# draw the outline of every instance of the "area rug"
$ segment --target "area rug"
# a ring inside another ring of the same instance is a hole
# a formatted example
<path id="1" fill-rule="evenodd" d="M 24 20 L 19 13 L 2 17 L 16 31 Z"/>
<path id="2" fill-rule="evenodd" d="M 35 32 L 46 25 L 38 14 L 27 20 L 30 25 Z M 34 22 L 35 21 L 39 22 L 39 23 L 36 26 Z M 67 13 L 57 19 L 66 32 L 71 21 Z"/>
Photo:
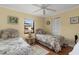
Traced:
<path id="1" fill-rule="evenodd" d="M 35 55 L 45 55 L 50 52 L 38 45 L 34 45 L 32 46 L 33 52 L 32 54 Z"/>

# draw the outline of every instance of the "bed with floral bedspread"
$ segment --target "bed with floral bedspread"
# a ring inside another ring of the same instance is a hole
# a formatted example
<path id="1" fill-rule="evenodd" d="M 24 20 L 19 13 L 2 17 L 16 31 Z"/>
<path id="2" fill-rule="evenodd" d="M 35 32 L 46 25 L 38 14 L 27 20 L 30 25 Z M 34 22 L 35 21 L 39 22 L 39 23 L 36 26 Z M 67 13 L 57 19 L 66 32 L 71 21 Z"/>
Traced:
<path id="1" fill-rule="evenodd" d="M 30 45 L 26 42 L 24 40 L 22 37 L 20 37 L 18 30 L 10 28 L 6 29 L 4 29 L 0 30 L 0 55 L 28 55 L 32 53 L 32 50 Z"/>
<path id="2" fill-rule="evenodd" d="M 38 42 L 45 46 L 46 46 L 51 49 L 52 49 L 56 52 L 62 51 L 61 50 L 62 47 L 60 46 L 63 46 L 64 42 L 63 38 L 64 39 L 62 36 L 56 35 L 47 34 L 43 31 L 45 30 L 39 29 L 38 29 L 36 34 L 36 38 Z"/>

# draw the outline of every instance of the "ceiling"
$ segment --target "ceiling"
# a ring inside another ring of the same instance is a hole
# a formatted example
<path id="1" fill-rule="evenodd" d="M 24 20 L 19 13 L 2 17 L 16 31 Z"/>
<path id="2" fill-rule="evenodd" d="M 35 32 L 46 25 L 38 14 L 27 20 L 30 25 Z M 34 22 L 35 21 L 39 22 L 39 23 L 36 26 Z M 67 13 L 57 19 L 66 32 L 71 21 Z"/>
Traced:
<path id="1" fill-rule="evenodd" d="M 1 7 L 4 7 L 12 9 L 18 11 L 31 14 L 37 16 L 44 16 L 42 13 L 44 11 L 41 10 L 37 12 L 33 12 L 36 10 L 41 8 L 35 6 L 31 4 L 0 4 Z M 64 11 L 71 9 L 75 7 L 79 6 L 78 4 L 50 4 L 47 8 L 53 9 L 57 11 L 55 12 L 46 10 L 46 15 L 45 16 L 52 16 L 61 12 Z M 40 3 L 40 5 L 41 5 L 41 4 Z"/>

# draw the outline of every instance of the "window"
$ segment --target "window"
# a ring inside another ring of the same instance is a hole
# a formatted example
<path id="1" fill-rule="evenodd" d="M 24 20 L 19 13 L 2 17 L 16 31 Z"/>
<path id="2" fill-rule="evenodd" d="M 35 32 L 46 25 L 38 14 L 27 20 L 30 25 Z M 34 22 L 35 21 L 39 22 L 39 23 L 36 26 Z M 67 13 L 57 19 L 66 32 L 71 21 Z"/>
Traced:
<path id="1" fill-rule="evenodd" d="M 24 22 L 24 32 L 25 34 L 29 33 L 29 31 L 32 33 L 34 33 L 34 21 L 31 19 L 25 19 Z M 30 28 L 32 29 L 29 29 Z"/>

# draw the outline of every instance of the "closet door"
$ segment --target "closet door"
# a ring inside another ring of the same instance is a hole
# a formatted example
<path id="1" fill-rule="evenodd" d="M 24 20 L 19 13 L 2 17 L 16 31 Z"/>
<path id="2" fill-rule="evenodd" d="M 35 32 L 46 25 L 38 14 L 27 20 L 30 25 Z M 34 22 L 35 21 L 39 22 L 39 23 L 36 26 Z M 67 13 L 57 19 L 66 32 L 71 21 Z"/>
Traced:
<path id="1" fill-rule="evenodd" d="M 52 34 L 56 35 L 60 35 L 60 26 L 61 28 L 60 18 L 57 18 L 53 20 L 52 23 Z"/>

